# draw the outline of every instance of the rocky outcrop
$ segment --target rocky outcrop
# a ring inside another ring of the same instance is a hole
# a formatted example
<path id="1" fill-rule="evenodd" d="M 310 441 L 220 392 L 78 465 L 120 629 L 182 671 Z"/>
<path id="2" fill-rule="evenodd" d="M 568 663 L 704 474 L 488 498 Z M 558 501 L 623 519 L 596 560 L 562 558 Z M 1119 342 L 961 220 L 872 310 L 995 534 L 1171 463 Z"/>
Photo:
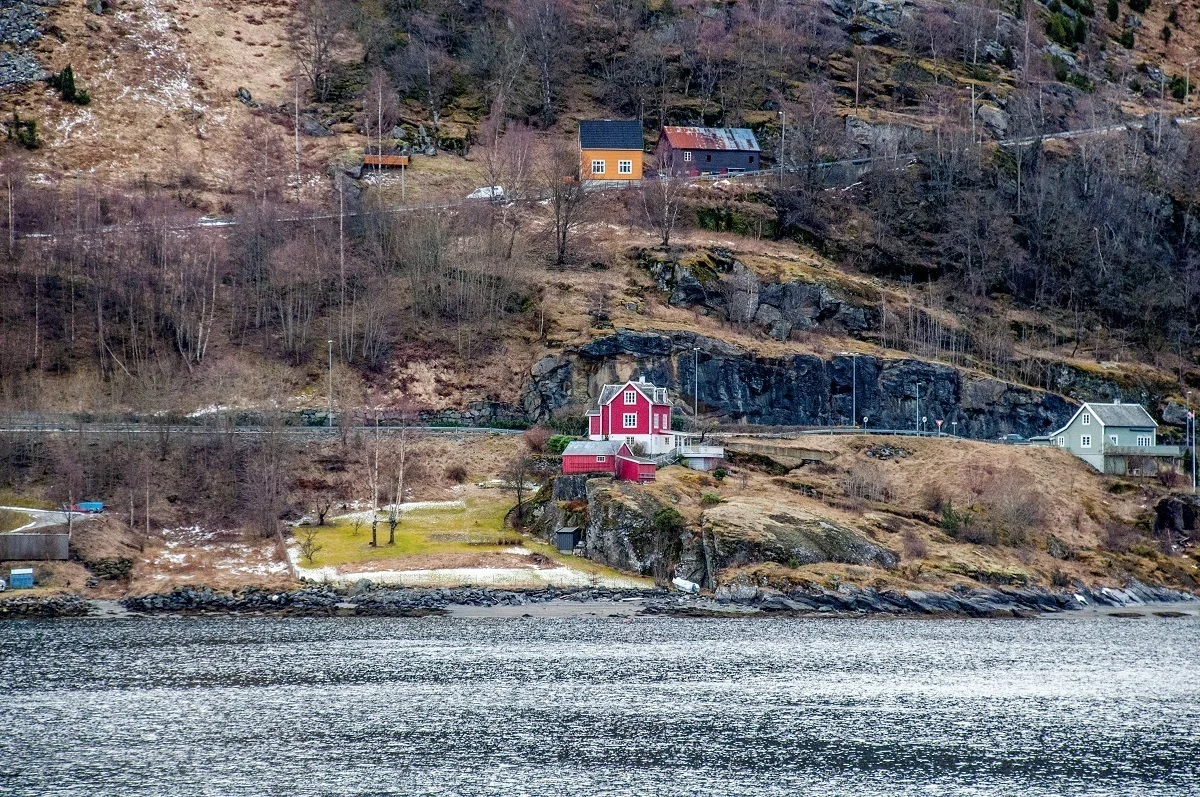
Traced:
<path id="1" fill-rule="evenodd" d="M 644 575 L 663 576 L 671 571 L 678 560 L 682 549 L 681 529 L 663 527 L 655 522 L 656 517 L 665 507 L 644 489 L 632 483 L 615 481 L 608 478 L 596 478 L 586 481 L 587 523 L 584 539 L 586 555 L 591 559 L 619 569 Z"/>
<path id="2" fill-rule="evenodd" d="M 718 585 L 713 598 L 676 595 L 649 600 L 643 611 L 647 613 L 690 616 L 726 616 L 730 614 L 817 615 L 845 616 L 878 614 L 983 617 L 1026 616 L 1039 613 L 1055 613 L 1093 607 L 1137 607 L 1150 603 L 1177 603 L 1192 608 L 1198 600 L 1193 594 L 1161 587 L 1153 587 L 1135 581 L 1122 590 L 1078 585 L 1067 591 L 1054 591 L 1040 587 L 1008 588 L 959 588 L 946 592 L 889 589 L 879 590 L 842 583 L 833 589 L 813 584 L 784 590 L 762 587 L 743 582 Z M 1162 612 L 1160 616 L 1176 616 L 1182 613 Z"/>
<path id="3" fill-rule="evenodd" d="M 1156 537 L 1177 546 L 1185 546 L 1200 541 L 1200 497 L 1183 494 L 1176 494 L 1160 500 L 1155 509 L 1154 532 Z"/>
<path id="4" fill-rule="evenodd" d="M 898 564 L 898 556 L 854 531 L 821 518 L 783 513 L 742 503 L 720 505 L 706 511 L 701 529 L 687 529 L 678 515 L 645 487 L 601 476 L 583 480 L 586 508 L 566 517 L 564 506 L 577 495 L 581 477 L 559 476 L 548 494 L 535 531 L 549 539 L 559 524 L 583 526 L 585 554 L 593 560 L 618 569 L 661 578 L 678 575 L 707 587 L 715 586 L 718 573 L 725 568 L 762 562 L 775 562 L 794 567 L 821 562 L 835 562 L 890 569 Z"/>
<path id="5" fill-rule="evenodd" d="M 943 419 L 945 430 L 972 437 L 993 437 L 1011 432 L 1029 436 L 1048 433 L 1066 421 L 1075 408 L 1058 395 L 921 360 L 839 355 L 825 359 L 808 353 L 768 358 L 726 342 L 685 331 L 618 331 L 558 356 L 545 358 L 535 366 L 521 402 L 533 421 L 544 420 L 563 408 L 584 406 L 605 382 L 642 376 L 689 401 L 697 384 L 701 412 L 725 422 L 783 425 L 849 424 L 855 419 L 868 428 L 913 428 L 921 416 L 928 418 L 926 428 L 935 429 L 934 420 Z"/>
<path id="6" fill-rule="evenodd" d="M 654 277 L 658 288 L 668 295 L 667 302 L 674 306 L 700 308 L 702 312 L 712 313 L 737 324 L 753 324 L 778 340 L 786 340 L 794 330 L 811 330 L 819 327 L 843 332 L 860 333 L 878 327 L 878 315 L 875 309 L 862 304 L 824 284 L 797 280 L 783 282 L 764 280 L 725 250 L 715 249 L 690 260 L 659 260 L 651 252 L 643 253 L 641 261 Z"/>
<path id="7" fill-rule="evenodd" d="M 789 513 L 770 507 L 759 507 L 741 501 L 717 506 L 705 512 L 701 533 L 695 543 L 702 555 L 695 557 L 696 566 L 683 577 L 712 586 L 718 572 L 726 568 L 761 562 L 775 562 L 792 568 L 823 562 L 834 562 L 887 569 L 895 568 L 900 558 L 888 549 L 876 544 L 857 532 L 823 518 L 801 512 Z"/>

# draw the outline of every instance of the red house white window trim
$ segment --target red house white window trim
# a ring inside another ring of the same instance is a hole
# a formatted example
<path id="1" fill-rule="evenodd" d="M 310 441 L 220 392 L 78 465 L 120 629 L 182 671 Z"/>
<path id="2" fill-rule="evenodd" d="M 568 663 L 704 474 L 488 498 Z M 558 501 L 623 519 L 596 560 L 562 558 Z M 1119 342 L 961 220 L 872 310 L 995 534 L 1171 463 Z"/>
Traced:
<path id="1" fill-rule="evenodd" d="M 637 413 L 624 413 L 622 418 L 623 424 L 622 428 L 627 429 L 634 429 L 637 425 Z"/>

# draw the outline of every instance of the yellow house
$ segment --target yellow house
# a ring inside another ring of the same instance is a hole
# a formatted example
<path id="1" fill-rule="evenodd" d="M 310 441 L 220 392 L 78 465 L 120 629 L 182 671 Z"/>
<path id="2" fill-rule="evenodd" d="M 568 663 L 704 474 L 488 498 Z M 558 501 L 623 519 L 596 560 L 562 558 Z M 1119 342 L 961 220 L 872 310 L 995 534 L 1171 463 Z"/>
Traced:
<path id="1" fill-rule="evenodd" d="M 641 122 L 637 120 L 580 120 L 579 125 L 579 136 L 581 156 L 580 173 L 581 180 L 604 181 L 641 181 L 643 174 L 643 143 Z"/>

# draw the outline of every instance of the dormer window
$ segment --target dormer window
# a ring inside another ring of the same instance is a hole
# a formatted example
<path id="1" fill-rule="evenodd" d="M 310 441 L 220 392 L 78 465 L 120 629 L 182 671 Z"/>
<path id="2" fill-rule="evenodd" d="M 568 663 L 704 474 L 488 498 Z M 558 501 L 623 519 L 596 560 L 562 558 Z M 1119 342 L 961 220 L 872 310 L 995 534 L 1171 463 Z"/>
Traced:
<path id="1" fill-rule="evenodd" d="M 624 393 L 624 403 L 627 405 L 631 405 L 636 403 L 636 391 L 632 390 L 626 390 Z"/>
<path id="2" fill-rule="evenodd" d="M 1091 421 L 1091 414 L 1084 412 L 1081 417 L 1081 425 L 1090 425 Z"/>

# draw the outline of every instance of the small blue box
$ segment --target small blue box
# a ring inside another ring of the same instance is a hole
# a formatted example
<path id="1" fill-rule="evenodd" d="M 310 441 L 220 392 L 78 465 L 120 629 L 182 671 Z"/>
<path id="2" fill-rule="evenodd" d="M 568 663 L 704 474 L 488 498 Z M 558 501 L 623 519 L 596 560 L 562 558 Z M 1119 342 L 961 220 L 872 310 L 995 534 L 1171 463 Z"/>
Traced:
<path id="1" fill-rule="evenodd" d="M 34 587 L 33 568 L 22 568 L 20 569 L 11 569 L 10 574 L 9 584 L 12 589 L 30 588 Z"/>

